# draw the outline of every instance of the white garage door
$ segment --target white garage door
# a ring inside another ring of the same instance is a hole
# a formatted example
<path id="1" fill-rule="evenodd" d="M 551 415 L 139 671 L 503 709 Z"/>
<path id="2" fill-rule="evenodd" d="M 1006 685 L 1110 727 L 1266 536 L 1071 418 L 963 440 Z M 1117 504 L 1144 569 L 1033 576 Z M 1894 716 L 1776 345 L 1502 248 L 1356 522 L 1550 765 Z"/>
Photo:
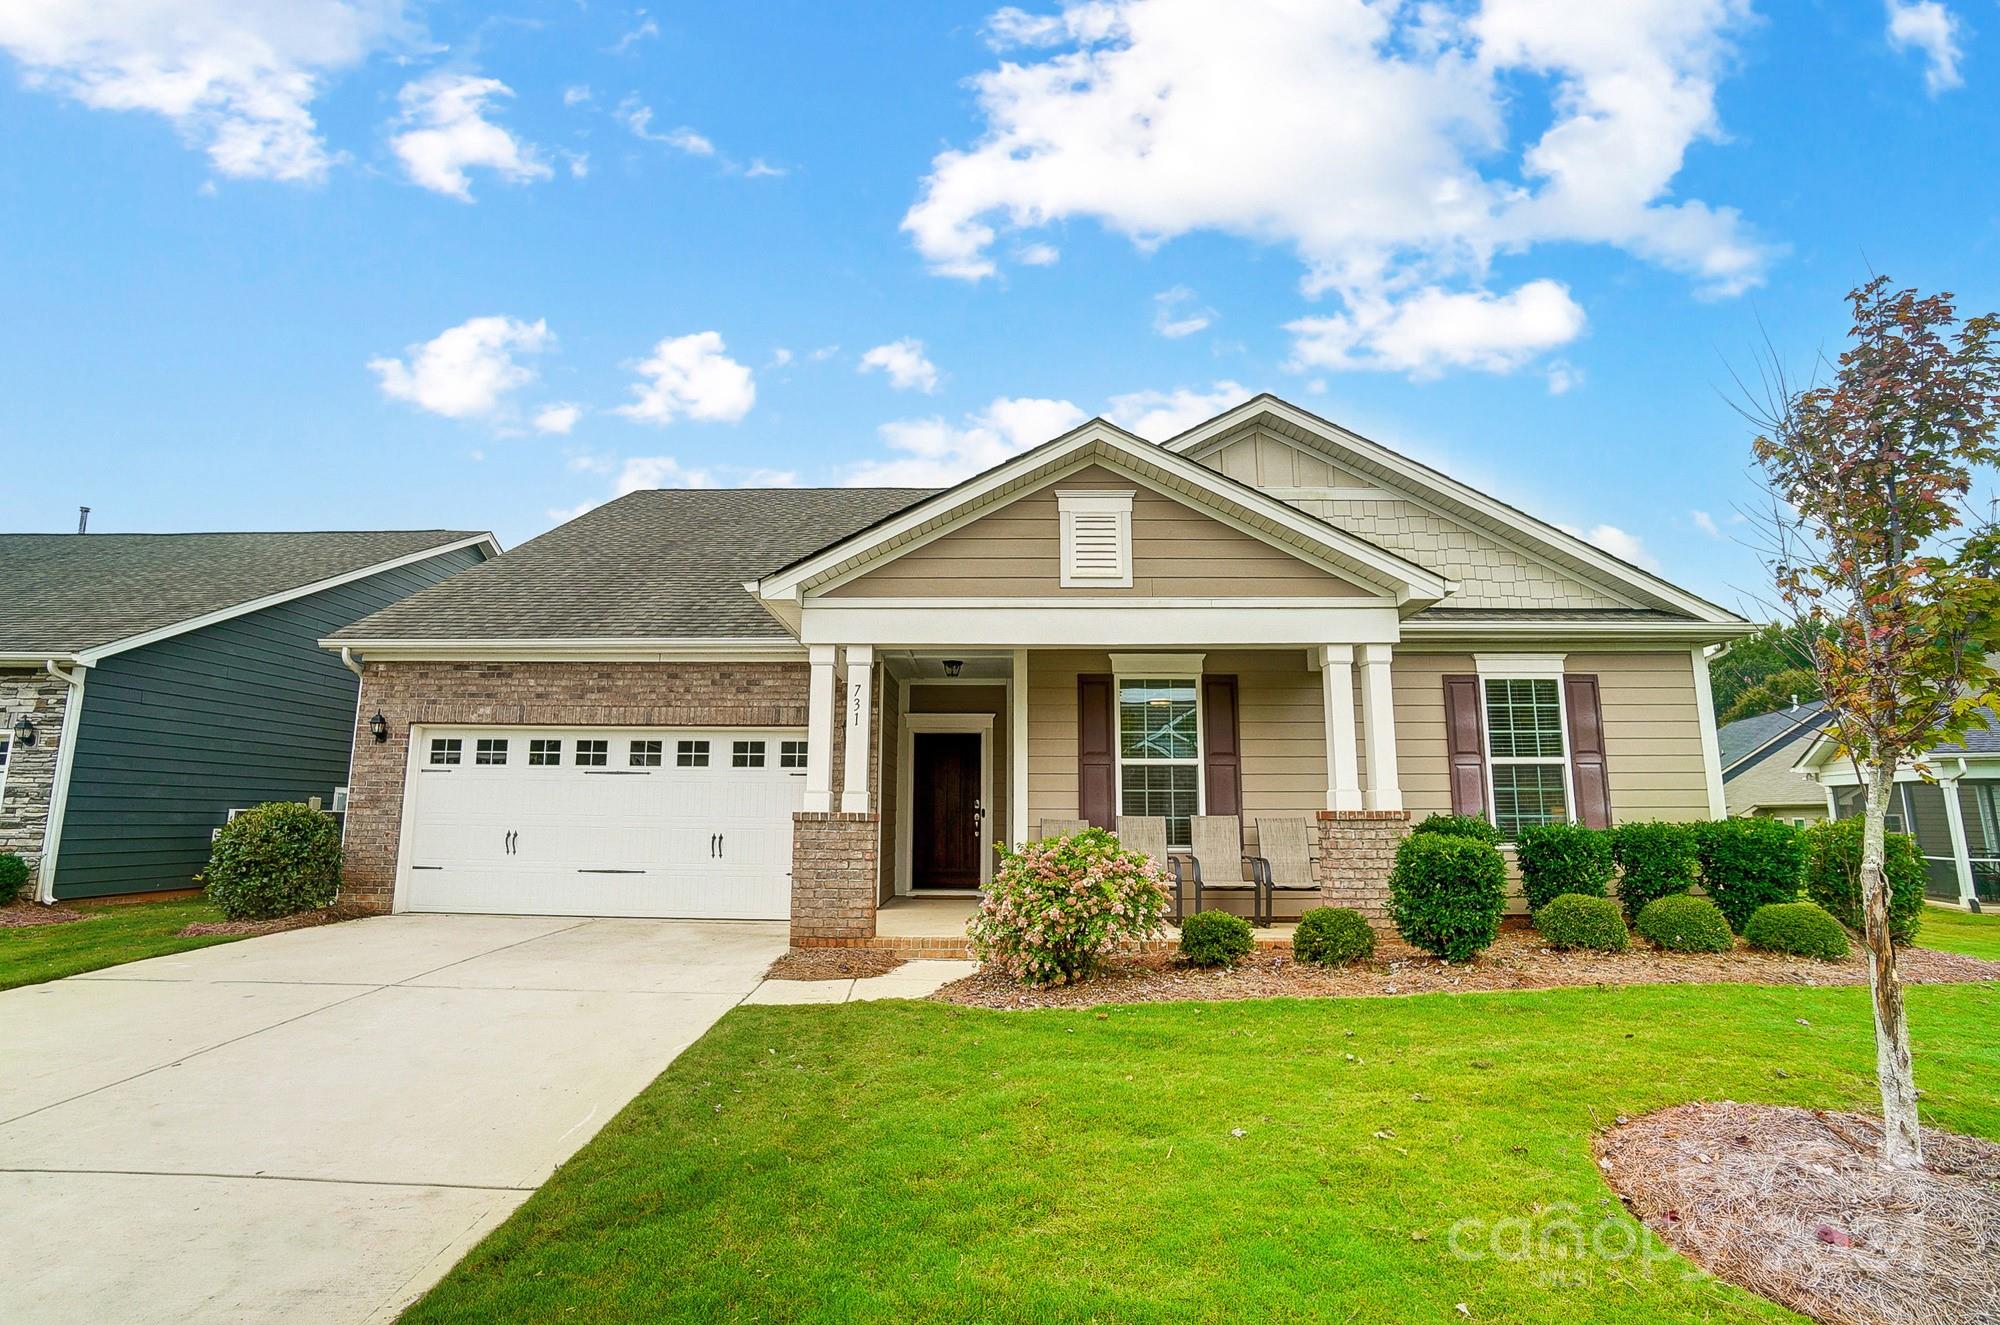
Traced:
<path id="1" fill-rule="evenodd" d="M 785 920 L 789 916 L 792 816 L 803 804 L 805 745 L 801 731 L 549 729 L 424 727 L 412 742 L 411 804 L 405 807 L 404 909 L 420 911 Z"/>

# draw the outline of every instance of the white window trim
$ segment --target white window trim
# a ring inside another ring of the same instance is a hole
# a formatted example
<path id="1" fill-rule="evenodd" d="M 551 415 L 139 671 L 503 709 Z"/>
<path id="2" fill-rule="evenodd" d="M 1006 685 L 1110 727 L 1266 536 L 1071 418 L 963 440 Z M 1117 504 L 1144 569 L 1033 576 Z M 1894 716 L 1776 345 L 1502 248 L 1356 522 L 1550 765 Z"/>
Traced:
<path id="1" fill-rule="evenodd" d="M 1134 491 L 1113 492 L 1092 490 L 1081 492 L 1057 492 L 1060 530 L 1060 585 L 1065 588 L 1130 588 L 1133 580 L 1132 517 Z M 1116 516 L 1118 563 L 1114 573 L 1080 572 L 1075 563 L 1075 522 L 1078 514 L 1107 514 Z"/>
<path id="2" fill-rule="evenodd" d="M 9 727 L 7 732 L 0 735 L 0 805 L 4 805 L 8 772 L 13 759 L 13 739 L 11 733 L 12 718 L 8 718 Z"/>
<path id="3" fill-rule="evenodd" d="M 1123 815 L 1124 774 L 1127 762 L 1122 752 L 1122 686 L 1128 681 L 1189 681 L 1193 684 L 1197 729 L 1196 754 L 1191 761 L 1196 771 L 1196 801 L 1193 815 L 1200 816 L 1206 813 L 1206 751 L 1208 730 L 1205 709 L 1201 666 L 1204 654 L 1169 655 L 1118 654 L 1111 657 L 1114 669 L 1112 697 L 1114 788 L 1114 822 Z M 1141 759 L 1132 762 L 1152 766 L 1183 766 L 1190 761 Z M 1167 663 L 1180 670 L 1150 668 L 1144 664 Z M 1191 847 L 1169 846 L 1171 852 L 1191 852 Z"/>
<path id="4" fill-rule="evenodd" d="M 1566 823 L 1577 823 L 1572 757 L 1570 746 L 1566 688 L 1561 667 L 1562 655 L 1551 655 L 1543 659 L 1524 657 L 1504 660 L 1507 664 L 1540 662 L 1545 665 L 1539 669 L 1511 665 L 1488 670 L 1486 657 L 1475 658 L 1479 670 L 1482 750 L 1487 765 L 1487 820 L 1498 828 L 1497 781 L 1492 772 L 1502 765 L 1546 765 L 1559 763 L 1562 769 Z M 1564 751 L 1560 758 L 1511 756 L 1497 757 L 1492 752 L 1490 710 L 1487 683 L 1492 680 L 1547 680 L 1555 683 L 1560 735 Z M 1548 670 L 1545 663 L 1552 659 L 1555 665 L 1553 670 Z"/>

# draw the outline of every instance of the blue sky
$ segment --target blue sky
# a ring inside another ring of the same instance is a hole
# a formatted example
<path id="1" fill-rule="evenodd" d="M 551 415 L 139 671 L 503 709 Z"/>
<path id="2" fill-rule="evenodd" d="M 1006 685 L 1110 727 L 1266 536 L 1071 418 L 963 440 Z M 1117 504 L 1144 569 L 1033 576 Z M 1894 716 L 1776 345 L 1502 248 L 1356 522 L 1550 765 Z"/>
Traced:
<path id="1" fill-rule="evenodd" d="M 1082 4 L 434 5 L 375 0 L 28 0 L 0 11 L 0 183 L 9 198 L 0 273 L 11 528 L 63 532 L 88 503 L 94 530 L 449 526 L 492 529 L 510 546 L 632 484 L 947 480 L 1099 412 L 1160 436 L 1261 389 L 1280 394 L 1736 605 L 1762 578 L 1731 511 L 1756 499 L 1729 381 L 1769 341 L 1797 365 L 1841 335 L 1841 294 L 1873 268 L 1983 311 L 2000 306 L 2000 112 L 1986 55 L 2000 11 L 1990 0 L 1745 4 L 1732 0 L 1494 0 L 1450 6 L 1113 0 Z"/>

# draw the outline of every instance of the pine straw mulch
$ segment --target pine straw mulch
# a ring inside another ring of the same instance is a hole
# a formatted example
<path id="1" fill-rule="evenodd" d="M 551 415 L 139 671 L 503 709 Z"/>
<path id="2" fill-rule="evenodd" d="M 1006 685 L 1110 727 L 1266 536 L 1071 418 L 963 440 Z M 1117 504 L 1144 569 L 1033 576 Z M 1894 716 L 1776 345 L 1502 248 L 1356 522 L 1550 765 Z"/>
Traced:
<path id="1" fill-rule="evenodd" d="M 1713 1274 L 1829 1325 L 1957 1325 L 2000 1320 L 2000 1145 L 1981 1139 L 1923 1128 L 1924 1170 L 1884 1171 L 1878 1163 L 1879 1123 L 1860 1115 L 1724 1103 L 1691 1103 L 1644 1116 L 1599 1136 L 1599 1165 L 1630 1210 L 1677 1250 Z"/>
<path id="2" fill-rule="evenodd" d="M 312 927 L 359 918 L 374 912 L 336 905 L 272 919 L 191 923 L 178 931 L 178 935 L 187 937 L 221 935 L 240 937 L 258 936 Z"/>
<path id="3" fill-rule="evenodd" d="M 1005 1009 L 1089 1006 L 1112 1003 L 1529 990 L 1572 986 L 1698 983 L 1747 983 L 1822 986 L 1863 985 L 1868 979 L 1865 958 L 1859 949 L 1838 963 L 1759 952 L 1740 946 L 1726 954 L 1674 954 L 1638 941 L 1626 953 L 1559 952 L 1546 948 L 1532 930 L 1506 929 L 1486 952 L 1469 962 L 1453 965 L 1396 942 L 1379 943 L 1375 959 L 1346 967 L 1324 968 L 1293 962 L 1288 953 L 1259 950 L 1234 969 L 1204 970 L 1187 966 L 1171 953 L 1109 958 L 1098 973 L 1074 985 L 1039 989 L 1025 987 L 993 966 L 942 987 L 931 997 L 945 1002 Z M 1912 947 L 1899 950 L 1898 970 L 1905 983 L 2000 981 L 2000 962 Z"/>
<path id="4" fill-rule="evenodd" d="M 18 901 L 0 907 L 0 928 L 24 928 L 64 923 L 85 919 L 86 913 L 63 907 L 24 901 Z"/>
<path id="5" fill-rule="evenodd" d="M 776 959 L 766 973 L 766 978 L 799 981 L 836 980 L 873 977 L 885 974 L 904 964 L 904 959 L 891 952 L 867 949 L 794 949 Z"/>

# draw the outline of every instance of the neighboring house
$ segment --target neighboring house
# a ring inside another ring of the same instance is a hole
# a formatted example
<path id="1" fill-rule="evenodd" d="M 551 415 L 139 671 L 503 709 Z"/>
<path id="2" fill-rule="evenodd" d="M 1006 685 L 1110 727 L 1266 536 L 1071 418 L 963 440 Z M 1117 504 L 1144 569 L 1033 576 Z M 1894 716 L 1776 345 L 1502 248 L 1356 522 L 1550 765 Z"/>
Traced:
<path id="1" fill-rule="evenodd" d="M 358 682 L 352 672 L 315 642 L 331 631 L 498 554 L 490 534 L 434 530 L 386 532 L 0 535 L 0 851 L 22 854 L 35 873 L 35 896 L 42 901 L 187 888 L 207 858 L 212 833 L 234 809 L 273 799 L 332 801 L 346 779 Z"/>
<path id="2" fill-rule="evenodd" d="M 1392 849 L 1413 816 L 1448 810 L 1492 816 L 1507 832 L 1542 821 L 1719 818 L 1725 810 L 1703 648 L 1752 629 L 1735 615 L 1439 472 L 1265 395 L 1159 445 L 1097 419 L 947 490 L 640 490 L 330 636 L 365 663 L 346 833 L 348 898 L 385 909 L 786 918 L 801 945 L 870 943 L 879 908 L 907 895 L 968 894 L 991 876 L 996 845 L 1023 842 L 1049 821 L 1158 814 L 1184 842 L 1191 814 L 1240 815 L 1253 845 L 1258 816 L 1309 820 L 1322 897 L 1382 915 Z"/>
<path id="3" fill-rule="evenodd" d="M 1753 716 L 1723 725 L 1718 733 L 1726 805 L 1729 816 L 1779 818 L 1801 827 L 1827 818 L 1827 796 L 1821 785 L 1793 766 L 1818 732 L 1824 707 L 1817 699 L 1776 713 Z"/>

